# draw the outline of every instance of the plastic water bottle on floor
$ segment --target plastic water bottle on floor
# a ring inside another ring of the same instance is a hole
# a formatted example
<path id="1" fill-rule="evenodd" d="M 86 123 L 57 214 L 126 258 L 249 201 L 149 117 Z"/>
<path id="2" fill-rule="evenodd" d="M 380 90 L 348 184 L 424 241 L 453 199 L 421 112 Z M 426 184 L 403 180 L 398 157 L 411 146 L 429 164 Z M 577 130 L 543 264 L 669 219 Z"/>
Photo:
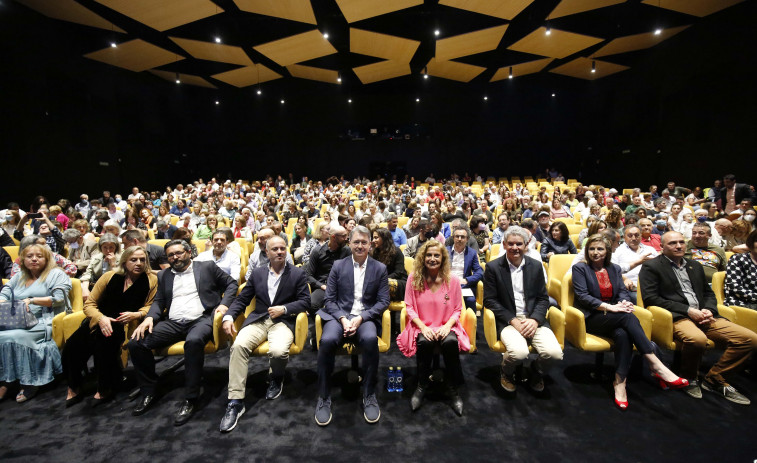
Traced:
<path id="1" fill-rule="evenodd" d="M 398 392 L 403 392 L 404 388 L 403 387 L 403 373 L 401 367 L 397 367 L 395 375 L 396 375 L 395 380 L 395 391 Z"/>
<path id="2" fill-rule="evenodd" d="M 394 367 L 389 367 L 389 369 L 387 375 L 387 391 L 390 392 L 395 392 L 396 390 L 396 374 L 394 370 Z"/>

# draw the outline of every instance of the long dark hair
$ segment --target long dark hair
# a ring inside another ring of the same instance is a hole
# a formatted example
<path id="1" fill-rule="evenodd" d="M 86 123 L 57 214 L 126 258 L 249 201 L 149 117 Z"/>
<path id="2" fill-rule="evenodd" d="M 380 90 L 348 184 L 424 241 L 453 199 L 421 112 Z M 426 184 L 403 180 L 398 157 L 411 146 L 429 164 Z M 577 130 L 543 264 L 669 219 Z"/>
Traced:
<path id="1" fill-rule="evenodd" d="M 387 266 L 391 265 L 396 253 L 398 250 L 395 245 L 391 234 L 387 228 L 376 228 L 373 233 L 377 233 L 382 240 L 382 245 L 378 248 L 374 248 L 372 251 L 372 257 Z"/>

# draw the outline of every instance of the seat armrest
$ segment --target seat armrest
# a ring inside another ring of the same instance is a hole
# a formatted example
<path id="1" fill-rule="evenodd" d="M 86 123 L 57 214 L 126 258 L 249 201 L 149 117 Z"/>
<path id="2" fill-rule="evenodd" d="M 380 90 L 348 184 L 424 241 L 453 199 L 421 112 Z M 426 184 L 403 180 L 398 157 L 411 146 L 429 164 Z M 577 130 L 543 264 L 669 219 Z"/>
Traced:
<path id="1" fill-rule="evenodd" d="M 484 307 L 483 312 L 483 325 L 485 338 L 488 345 L 490 349 L 494 350 L 494 347 L 497 341 L 499 341 L 498 334 L 496 331 L 496 320 L 493 312 L 489 308 Z"/>
<path id="2" fill-rule="evenodd" d="M 675 350 L 675 344 L 673 340 L 673 321 L 671 312 L 658 306 L 649 306 L 645 309 L 652 313 L 653 319 L 651 340 L 660 346 L 671 350 Z"/>
<path id="3" fill-rule="evenodd" d="M 586 338 L 586 331 L 584 313 L 572 306 L 564 306 L 566 327 L 565 332 L 565 338 L 576 347 L 581 350 L 585 350 Z"/>
<path id="4" fill-rule="evenodd" d="M 565 314 L 557 308 L 551 305 L 547 313 L 547 318 L 549 322 L 550 327 L 559 343 L 562 349 L 564 349 L 565 337 Z"/>

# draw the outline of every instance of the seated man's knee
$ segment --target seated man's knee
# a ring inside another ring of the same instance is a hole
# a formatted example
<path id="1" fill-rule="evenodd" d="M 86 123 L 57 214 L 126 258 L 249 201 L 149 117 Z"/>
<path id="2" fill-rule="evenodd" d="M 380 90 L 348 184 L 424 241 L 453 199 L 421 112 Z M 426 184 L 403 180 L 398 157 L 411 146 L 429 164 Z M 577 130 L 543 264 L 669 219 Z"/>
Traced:
<path id="1" fill-rule="evenodd" d="M 529 354 L 529 350 L 527 346 L 525 349 L 520 348 L 508 349 L 505 354 L 509 361 L 514 362 L 521 362 L 525 360 Z"/>

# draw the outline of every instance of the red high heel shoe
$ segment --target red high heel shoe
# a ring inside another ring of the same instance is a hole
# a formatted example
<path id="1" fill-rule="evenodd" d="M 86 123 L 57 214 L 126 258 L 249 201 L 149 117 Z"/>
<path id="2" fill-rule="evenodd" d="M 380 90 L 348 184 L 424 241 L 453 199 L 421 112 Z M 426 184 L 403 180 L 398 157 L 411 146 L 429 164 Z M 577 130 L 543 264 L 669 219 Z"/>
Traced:
<path id="1" fill-rule="evenodd" d="M 671 389 L 680 389 L 685 387 L 689 385 L 689 383 L 687 379 L 679 377 L 675 380 L 670 382 L 663 380 L 657 373 L 653 373 L 653 376 L 657 378 L 659 382 L 660 387 L 664 390 Z"/>
<path id="2" fill-rule="evenodd" d="M 628 407 L 628 401 L 620 401 L 616 398 L 614 398 L 614 402 L 617 408 L 621 410 L 622 411 L 626 411 Z"/>

